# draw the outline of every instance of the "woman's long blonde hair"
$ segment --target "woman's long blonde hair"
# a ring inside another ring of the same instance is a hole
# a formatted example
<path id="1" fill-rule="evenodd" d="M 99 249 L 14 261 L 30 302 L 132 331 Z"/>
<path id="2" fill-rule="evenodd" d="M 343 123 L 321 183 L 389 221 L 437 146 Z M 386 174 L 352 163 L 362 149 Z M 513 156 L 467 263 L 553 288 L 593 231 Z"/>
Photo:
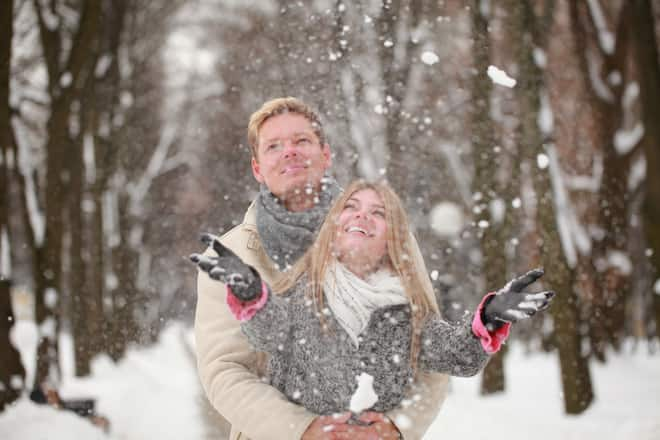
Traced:
<path id="1" fill-rule="evenodd" d="M 439 311 L 429 282 L 425 283 L 422 278 L 428 276 L 416 263 L 415 247 L 407 216 L 400 199 L 385 182 L 369 182 L 362 180 L 356 180 L 351 183 L 332 205 L 314 243 L 297 263 L 274 284 L 273 289 L 276 293 L 282 293 L 290 289 L 306 274 L 308 285 L 306 293 L 314 303 L 318 315 L 323 322 L 324 313 L 323 283 L 327 269 L 334 260 L 333 243 L 337 234 L 339 216 L 350 197 L 358 191 L 370 189 L 378 194 L 384 205 L 386 225 L 387 253 L 384 263 L 389 265 L 391 270 L 399 277 L 411 306 L 412 318 L 411 351 L 411 365 L 416 367 L 420 344 L 420 336 L 422 325 L 428 314 Z"/>

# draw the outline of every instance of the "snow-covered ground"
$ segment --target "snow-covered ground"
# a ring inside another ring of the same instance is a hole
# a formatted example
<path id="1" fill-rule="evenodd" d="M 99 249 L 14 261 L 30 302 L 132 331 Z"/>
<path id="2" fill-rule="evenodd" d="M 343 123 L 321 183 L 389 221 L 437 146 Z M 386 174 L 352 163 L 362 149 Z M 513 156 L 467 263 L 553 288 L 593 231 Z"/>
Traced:
<path id="1" fill-rule="evenodd" d="M 521 346 L 513 344 L 506 361 L 507 391 L 503 394 L 485 398 L 478 395 L 480 377 L 452 380 L 451 393 L 425 439 L 533 439 L 660 440 L 660 355 L 650 356 L 645 346 L 640 346 L 634 351 L 628 346 L 624 354 L 611 356 L 607 364 L 591 364 L 597 401 L 582 415 L 569 417 L 563 414 L 557 359 L 555 355 L 541 354 L 524 355 Z M 111 433 L 106 435 L 82 418 L 70 413 L 32 404 L 27 398 L 23 398 L 7 411 L 0 413 L 0 440 L 114 439 L 118 440 L 171 439 L 204 439 L 205 433 L 199 386 L 190 351 L 191 331 L 180 324 L 173 324 L 164 331 L 158 344 L 148 349 L 131 350 L 125 359 L 116 365 L 103 356 L 93 362 L 93 373 L 90 378 L 78 379 L 72 376 L 72 343 L 67 335 L 62 336 L 64 380 L 60 391 L 63 397 L 95 397 L 98 411 L 111 421 Z M 18 321 L 13 337 L 23 353 L 30 353 L 36 343 L 36 330 L 31 322 Z M 26 359 L 28 370 L 33 371 L 34 363 Z"/>

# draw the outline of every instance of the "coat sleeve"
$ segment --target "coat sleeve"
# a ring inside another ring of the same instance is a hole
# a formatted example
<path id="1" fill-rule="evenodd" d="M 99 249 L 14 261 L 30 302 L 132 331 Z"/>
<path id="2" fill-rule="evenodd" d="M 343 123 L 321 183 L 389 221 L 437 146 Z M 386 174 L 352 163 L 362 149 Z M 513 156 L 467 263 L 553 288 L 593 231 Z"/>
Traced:
<path id="1" fill-rule="evenodd" d="M 197 285 L 198 292 L 195 322 L 195 333 L 198 370 L 201 383 L 210 402 L 217 411 L 228 420 L 234 430 L 240 431 L 254 440 L 265 439 L 284 440 L 299 439 L 316 416 L 302 407 L 289 402 L 277 389 L 262 381 L 255 371 L 257 355 L 242 332 L 239 323 L 230 312 L 225 302 L 226 288 L 224 284 L 209 278 L 206 273 L 199 272 Z"/>
<path id="2" fill-rule="evenodd" d="M 290 315 L 290 298 L 286 296 L 276 295 L 265 285 L 263 294 L 267 297 L 264 305 L 257 310 L 249 319 L 244 320 L 241 324 L 242 331 L 247 337 L 250 343 L 255 349 L 272 354 L 286 349 L 287 343 L 291 340 L 290 335 L 293 319 Z"/>
<path id="3" fill-rule="evenodd" d="M 405 404 L 394 410 L 385 413 L 399 430 L 405 440 L 414 440 L 421 439 L 437 416 L 447 395 L 449 377 L 443 373 L 424 371 L 418 371 L 415 381 L 406 397 Z M 422 279 L 425 284 L 426 290 L 430 295 L 429 300 L 435 305 L 435 297 L 431 295 L 433 290 L 424 261 L 416 240 L 413 235 L 412 240 L 412 257 L 417 271 L 422 274 Z"/>
<path id="4" fill-rule="evenodd" d="M 436 314 L 427 319 L 422 330 L 421 339 L 421 346 L 419 358 L 419 367 L 425 370 L 434 371 L 456 376 L 472 376 L 478 373 L 486 364 L 490 355 L 483 349 L 480 338 L 474 334 L 472 328 L 473 316 L 471 315 L 469 320 L 465 319 L 458 323 L 454 324 L 449 323 Z"/>

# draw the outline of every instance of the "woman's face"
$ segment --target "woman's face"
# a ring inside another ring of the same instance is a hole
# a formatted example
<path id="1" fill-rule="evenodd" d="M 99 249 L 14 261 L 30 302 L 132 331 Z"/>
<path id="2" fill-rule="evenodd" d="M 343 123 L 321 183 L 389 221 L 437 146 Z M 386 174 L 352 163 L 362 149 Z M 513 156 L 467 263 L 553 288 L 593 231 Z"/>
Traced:
<path id="1" fill-rule="evenodd" d="M 387 227 L 384 204 L 379 195 L 374 190 L 364 189 L 353 193 L 347 201 L 338 218 L 338 226 L 333 248 L 338 257 L 339 261 L 357 275 L 363 278 L 370 273 L 379 268 L 387 249 Z"/>

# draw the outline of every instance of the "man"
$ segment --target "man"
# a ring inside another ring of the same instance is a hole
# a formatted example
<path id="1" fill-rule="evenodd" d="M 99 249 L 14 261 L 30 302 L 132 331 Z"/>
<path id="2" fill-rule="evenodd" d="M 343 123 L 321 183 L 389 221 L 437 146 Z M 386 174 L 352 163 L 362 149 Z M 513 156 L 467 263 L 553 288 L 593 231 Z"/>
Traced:
<path id="1" fill-rule="evenodd" d="M 233 425 L 230 439 L 279 440 L 404 438 L 408 440 L 420 438 L 433 420 L 446 394 L 447 380 L 445 375 L 420 373 L 404 409 L 384 414 L 369 412 L 361 416 L 365 425 L 348 424 L 349 413 L 338 417 L 316 415 L 291 402 L 276 389 L 263 381 L 263 360 L 251 348 L 225 303 L 226 293 L 224 285 L 200 272 L 198 279 L 198 298 L 195 325 L 196 346 L 200 378 L 210 403 Z M 220 238 L 221 242 L 236 253 L 244 262 L 256 268 L 266 282 L 272 284 L 280 272 L 298 259 L 312 242 L 317 228 L 322 222 L 333 199 L 340 191 L 335 181 L 323 175 L 331 164 L 331 154 L 318 115 L 296 98 L 279 98 L 265 103 L 249 120 L 248 139 L 252 152 L 251 168 L 255 178 L 261 185 L 260 194 L 248 209 L 243 222 Z M 418 270 L 426 272 L 419 249 L 414 257 Z"/>

